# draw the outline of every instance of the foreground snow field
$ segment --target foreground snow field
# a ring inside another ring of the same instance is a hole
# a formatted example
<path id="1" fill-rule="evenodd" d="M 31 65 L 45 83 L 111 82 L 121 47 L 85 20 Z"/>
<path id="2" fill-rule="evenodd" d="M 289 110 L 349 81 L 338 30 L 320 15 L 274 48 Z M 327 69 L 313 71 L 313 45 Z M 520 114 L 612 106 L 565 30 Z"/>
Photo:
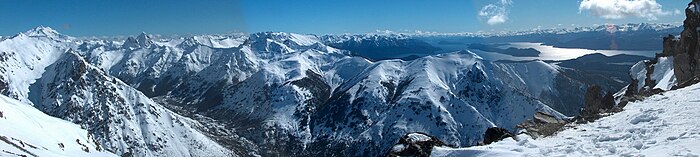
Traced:
<path id="1" fill-rule="evenodd" d="M 560 156 L 684 156 L 697 157 L 700 153 L 700 146 L 698 142 L 700 138 L 700 125 L 697 121 L 697 117 L 700 117 L 700 98 L 695 96 L 700 95 L 700 83 L 685 88 L 652 96 L 642 101 L 628 104 L 622 112 L 603 118 L 591 123 L 571 127 L 551 137 L 535 139 L 523 134 L 518 136 L 518 141 L 510 138 L 490 145 L 466 148 L 452 148 L 438 147 L 433 150 L 432 156 Z"/>
<path id="2" fill-rule="evenodd" d="M 0 156 L 51 156 L 56 157 L 67 156 L 118 156 L 103 150 L 97 146 L 92 137 L 88 134 L 86 130 L 82 129 L 77 125 L 45 114 L 29 105 L 5 96 L 0 95 Z"/>

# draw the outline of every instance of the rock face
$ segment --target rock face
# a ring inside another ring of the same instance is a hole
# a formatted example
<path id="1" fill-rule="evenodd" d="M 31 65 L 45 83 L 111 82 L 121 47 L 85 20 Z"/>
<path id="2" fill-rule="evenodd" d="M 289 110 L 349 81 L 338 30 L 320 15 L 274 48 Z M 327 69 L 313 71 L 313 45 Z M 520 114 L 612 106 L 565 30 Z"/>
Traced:
<path id="1" fill-rule="evenodd" d="M 671 36 L 664 38 L 664 48 L 663 55 L 670 56 L 674 56 L 676 59 L 673 65 L 675 70 L 674 73 L 679 83 L 683 83 L 691 80 L 695 77 L 700 74 L 700 65 L 698 65 L 698 61 L 700 61 L 700 56 L 696 54 L 700 51 L 698 47 L 698 27 L 700 27 L 700 13 L 698 8 L 700 3 L 700 0 L 693 0 L 688 6 L 685 11 L 686 15 L 686 18 L 684 22 L 684 29 L 679 38 L 673 37 Z"/>
<path id="2" fill-rule="evenodd" d="M 594 85 L 588 88 L 584 99 L 585 103 L 582 113 L 577 117 L 581 120 L 586 121 L 591 121 L 600 118 L 600 114 L 603 113 L 610 112 L 615 106 L 615 101 L 612 93 L 608 92 L 604 95 L 600 86 Z"/>
<path id="3" fill-rule="evenodd" d="M 633 82 L 618 94 L 615 95 L 618 106 L 623 106 L 628 102 L 643 99 L 644 97 L 659 93 L 667 90 L 671 90 L 680 88 L 700 82 L 699 74 L 700 76 L 700 66 L 698 63 L 700 56 L 697 55 L 700 50 L 698 47 L 698 33 L 700 25 L 700 9 L 697 4 L 700 4 L 700 0 L 693 0 L 685 10 L 686 16 L 684 23 L 683 30 L 679 36 L 668 35 L 663 41 L 663 53 L 657 54 L 654 59 L 639 62 L 632 67 L 630 71 L 630 76 Z"/>
<path id="4" fill-rule="evenodd" d="M 596 112 L 600 112 L 601 110 L 605 110 L 610 109 L 615 106 L 614 105 L 614 100 L 612 96 L 612 93 L 608 92 L 607 94 L 603 95 L 600 94 L 604 91 L 602 91 L 600 86 L 595 85 L 590 87 L 589 87 L 586 93 L 585 100 L 584 112 L 589 112 L 591 113 Z"/>
<path id="5" fill-rule="evenodd" d="M 514 135 L 507 130 L 503 128 L 493 127 L 487 129 L 484 135 L 484 139 L 483 143 L 486 144 L 490 144 L 494 142 L 496 142 L 509 137 L 514 137 Z"/>
<path id="6" fill-rule="evenodd" d="M 389 157 L 407 156 L 422 157 L 427 157 L 431 154 L 433 147 L 440 146 L 445 146 L 446 144 L 441 141 L 437 138 L 423 133 L 410 133 L 403 136 L 396 145 L 395 144 L 387 155 Z"/>

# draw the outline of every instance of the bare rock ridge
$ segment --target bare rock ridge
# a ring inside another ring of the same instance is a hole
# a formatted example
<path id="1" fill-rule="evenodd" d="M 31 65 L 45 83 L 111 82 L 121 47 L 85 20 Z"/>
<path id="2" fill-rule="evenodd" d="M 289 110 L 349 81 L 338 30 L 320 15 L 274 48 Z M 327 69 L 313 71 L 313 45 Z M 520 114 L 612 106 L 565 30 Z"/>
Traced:
<path id="1" fill-rule="evenodd" d="M 579 116 L 577 116 L 577 120 L 584 121 L 591 121 L 597 119 L 601 117 L 600 113 L 605 113 L 610 112 L 615 107 L 615 103 L 613 95 L 610 91 L 604 94 L 600 86 L 594 85 L 587 89 L 584 99 L 585 102 L 583 110 Z"/>
<path id="2" fill-rule="evenodd" d="M 682 88 L 700 82 L 700 55 L 697 54 L 700 52 L 698 34 L 700 23 L 700 0 L 693 0 L 685 10 L 686 18 L 683 23 L 683 30 L 679 36 L 669 35 L 663 39 L 663 52 L 656 55 L 654 59 L 639 62 L 633 66 L 630 72 L 630 76 L 633 82 L 620 92 L 616 97 L 617 106 L 623 106 L 629 102 L 643 99 L 645 97 L 660 93 L 664 91 Z"/>
<path id="3" fill-rule="evenodd" d="M 700 75 L 700 64 L 698 64 L 700 60 L 700 55 L 698 55 L 700 49 L 698 46 L 698 29 L 700 25 L 700 2 L 699 0 L 693 0 L 685 10 L 686 18 L 683 23 L 684 24 L 684 28 L 679 37 L 671 36 L 664 38 L 664 52 L 659 56 L 670 56 L 675 58 L 673 65 L 675 77 L 680 86 L 689 85 L 686 82 L 694 80 Z"/>

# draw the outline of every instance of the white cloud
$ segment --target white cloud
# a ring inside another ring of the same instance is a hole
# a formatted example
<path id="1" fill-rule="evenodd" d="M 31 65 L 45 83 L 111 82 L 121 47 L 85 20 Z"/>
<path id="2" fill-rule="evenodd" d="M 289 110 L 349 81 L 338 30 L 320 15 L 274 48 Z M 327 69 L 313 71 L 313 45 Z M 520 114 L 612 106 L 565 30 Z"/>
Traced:
<path id="1" fill-rule="evenodd" d="M 620 19 L 628 17 L 634 17 L 645 18 L 649 20 L 657 20 L 659 16 L 669 15 L 671 13 L 662 10 L 662 6 L 654 0 L 582 0 L 580 3 L 579 10 L 580 12 L 585 11 L 590 11 L 592 15 L 600 17 L 606 19 Z"/>
<path id="2" fill-rule="evenodd" d="M 508 15 L 508 10 L 509 8 L 512 4 L 512 0 L 500 0 L 496 3 L 487 5 L 483 7 L 482 8 L 479 13 L 479 16 L 483 18 L 487 18 L 487 24 L 492 25 L 494 25 L 504 23 L 509 20 Z"/>
<path id="3" fill-rule="evenodd" d="M 682 15 L 683 13 L 681 10 L 677 9 L 674 10 L 674 15 Z"/>

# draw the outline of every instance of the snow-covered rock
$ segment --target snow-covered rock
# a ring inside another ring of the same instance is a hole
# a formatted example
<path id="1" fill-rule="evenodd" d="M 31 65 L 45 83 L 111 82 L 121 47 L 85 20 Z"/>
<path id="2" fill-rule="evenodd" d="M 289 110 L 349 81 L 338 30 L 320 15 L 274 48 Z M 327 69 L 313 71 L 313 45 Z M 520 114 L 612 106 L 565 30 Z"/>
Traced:
<path id="1" fill-rule="evenodd" d="M 632 66 L 630 73 L 631 78 L 632 76 L 633 83 L 637 83 L 632 87 L 636 87 L 635 93 L 653 90 L 658 89 L 665 91 L 672 89 L 677 84 L 676 77 L 674 71 L 673 63 L 674 57 L 671 56 L 667 57 L 658 57 L 652 60 L 641 61 Z"/>

